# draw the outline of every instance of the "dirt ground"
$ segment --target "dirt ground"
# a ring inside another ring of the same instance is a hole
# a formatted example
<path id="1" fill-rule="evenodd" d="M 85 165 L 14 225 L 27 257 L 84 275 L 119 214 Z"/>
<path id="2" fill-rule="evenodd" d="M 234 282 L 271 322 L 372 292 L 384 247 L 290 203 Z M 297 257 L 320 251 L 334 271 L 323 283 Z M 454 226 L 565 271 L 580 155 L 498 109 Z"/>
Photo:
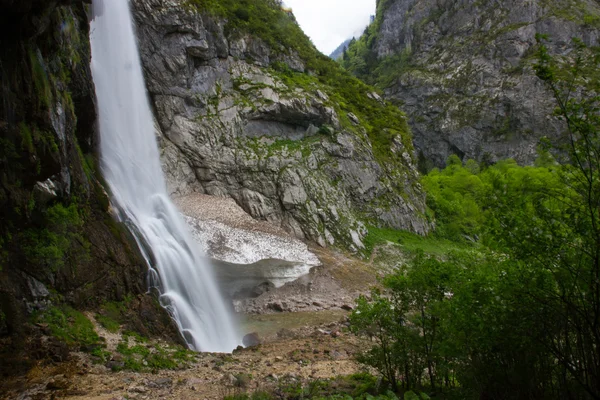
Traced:
<path id="1" fill-rule="evenodd" d="M 238 305 L 243 311 L 238 315 L 243 332 L 257 332 L 262 342 L 259 346 L 235 351 L 231 354 L 196 353 L 192 361 L 178 370 L 161 370 L 144 373 L 128 371 L 114 372 L 103 363 L 94 363 L 93 357 L 86 353 L 74 353 L 70 361 L 57 364 L 38 364 L 27 375 L 6 380 L 0 383 L 0 399 L 38 400 L 53 399 L 94 399 L 98 400 L 147 399 L 219 399 L 237 392 L 275 388 L 285 383 L 324 379 L 361 372 L 364 368 L 355 361 L 354 356 L 369 347 L 366 339 L 357 337 L 348 331 L 347 318 L 357 296 L 377 284 L 378 271 L 369 263 L 335 251 L 316 247 L 310 249 L 318 255 L 324 265 L 314 269 L 308 276 Z M 117 357 L 116 346 L 122 339 L 121 335 L 107 332 L 94 319 L 94 313 L 87 313 L 99 335 L 105 339 L 106 349 Z M 151 340 L 147 347 L 155 345 Z"/>
<path id="2" fill-rule="evenodd" d="M 258 328 L 266 342 L 258 346 L 236 351 L 232 354 L 198 353 L 192 363 L 179 370 L 163 370 L 145 373 L 126 371 L 115 372 L 101 364 L 94 364 L 89 354 L 76 353 L 70 362 L 35 367 L 25 376 L 2 383 L 0 399 L 94 399 L 98 400 L 145 399 L 221 399 L 238 391 L 251 391 L 275 387 L 283 382 L 323 379 L 360 372 L 362 368 L 354 359 L 354 355 L 364 348 L 365 341 L 347 332 L 344 322 L 346 318 L 343 312 L 326 312 L 301 313 L 301 321 L 307 324 L 291 329 L 287 320 L 295 320 L 293 313 L 281 313 L 274 316 L 248 317 L 245 324 Z M 107 338 L 107 349 L 112 350 L 120 339 L 118 334 L 109 334 L 99 327 L 99 333 Z"/>

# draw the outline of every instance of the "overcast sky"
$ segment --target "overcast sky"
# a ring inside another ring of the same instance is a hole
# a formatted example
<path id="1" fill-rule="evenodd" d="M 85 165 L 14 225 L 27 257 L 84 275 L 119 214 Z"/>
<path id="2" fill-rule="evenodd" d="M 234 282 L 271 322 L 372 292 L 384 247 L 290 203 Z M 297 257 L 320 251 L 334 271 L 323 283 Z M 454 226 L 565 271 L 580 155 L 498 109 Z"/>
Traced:
<path id="1" fill-rule="evenodd" d="M 295 16 L 305 33 L 309 36 L 320 51 L 328 55 L 344 41 L 354 35 L 360 35 L 369 22 L 369 16 L 375 14 L 376 0 L 284 0 L 285 5 L 292 8 Z"/>

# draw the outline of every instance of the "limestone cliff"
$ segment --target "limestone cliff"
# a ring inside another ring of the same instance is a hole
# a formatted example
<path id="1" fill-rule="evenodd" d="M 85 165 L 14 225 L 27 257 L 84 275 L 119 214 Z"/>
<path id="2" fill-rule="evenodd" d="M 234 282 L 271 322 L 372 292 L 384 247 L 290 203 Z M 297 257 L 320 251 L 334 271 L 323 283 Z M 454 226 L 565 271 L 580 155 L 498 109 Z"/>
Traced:
<path id="1" fill-rule="evenodd" d="M 83 1 L 0 1 L 0 337 L 9 336 L 13 341 L 2 340 L 0 348 L 3 369 L 14 368 L 13 360 L 20 365 L 27 365 L 27 358 L 17 351 L 32 345 L 39 356 L 44 350 L 31 341 L 40 328 L 32 323 L 32 315 L 64 303 L 80 309 L 92 308 L 106 301 L 117 301 L 129 296 L 136 299 L 130 304 L 133 314 L 145 309 L 149 325 L 145 327 L 133 318 L 141 330 L 153 328 L 154 321 L 164 317 L 148 298 L 134 296 L 146 292 L 145 264 L 120 224 L 114 222 L 109 212 L 108 197 L 99 181 L 100 175 L 96 169 L 95 97 L 89 69 L 90 53 L 88 36 L 89 26 Z"/>
<path id="2" fill-rule="evenodd" d="M 550 116 L 555 106 L 551 95 L 533 72 L 537 34 L 549 35 L 551 52 L 564 55 L 573 50 L 572 38 L 577 37 L 589 45 L 596 45 L 600 34 L 600 5 L 594 0 L 458 0 L 379 0 L 376 20 L 361 39 L 351 45 L 344 65 L 362 78 L 377 84 L 384 90 L 386 98 L 396 101 L 409 116 L 415 144 L 424 166 L 442 166 L 450 154 L 488 162 L 510 157 L 522 163 L 532 163 L 536 156 L 536 146 L 541 137 L 558 138 L 562 128 L 561 123 Z"/>
<path id="3" fill-rule="evenodd" d="M 324 246 L 335 245 L 356 250 L 361 248 L 366 224 L 384 225 L 425 234 L 429 229 L 424 217 L 424 199 L 412 157 L 413 149 L 404 115 L 386 103 L 370 88 L 349 75 L 326 57 L 318 53 L 296 24 L 293 17 L 271 0 L 248 2 L 222 1 L 135 0 L 136 20 L 148 88 L 157 119 L 164 167 L 173 195 L 184 195 L 193 192 L 232 198 L 247 212 L 255 218 L 269 221 L 300 238 L 313 240 Z M 275 20 L 258 26 L 263 15 Z"/>

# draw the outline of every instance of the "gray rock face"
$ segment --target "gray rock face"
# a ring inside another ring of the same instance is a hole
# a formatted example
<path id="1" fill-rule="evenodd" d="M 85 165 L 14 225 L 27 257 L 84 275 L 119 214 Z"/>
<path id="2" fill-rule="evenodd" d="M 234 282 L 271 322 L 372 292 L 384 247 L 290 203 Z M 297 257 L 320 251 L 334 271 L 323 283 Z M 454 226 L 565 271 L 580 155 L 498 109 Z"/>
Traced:
<path id="1" fill-rule="evenodd" d="M 268 66 L 276 61 L 287 64 L 291 70 L 304 71 L 304 61 L 292 52 L 275 54 L 261 39 L 246 35 L 228 39 L 225 34 L 223 21 L 191 11 L 176 0 L 135 0 L 134 5 L 141 53 L 151 100 L 155 109 L 164 168 L 171 193 L 179 197 L 193 192 L 232 198 L 254 218 L 268 221 L 299 238 L 313 240 L 324 246 L 334 244 L 356 250 L 361 246 L 366 230 L 361 220 L 364 216 L 376 223 L 423 233 L 428 232 L 428 224 L 422 216 L 424 199 L 411 158 L 400 142 L 391 150 L 399 155 L 399 167 L 392 171 L 376 162 L 368 137 L 357 118 L 352 132 L 343 128 L 328 89 L 317 84 L 292 86 Z"/>
<path id="2" fill-rule="evenodd" d="M 522 163 L 532 163 L 536 156 L 536 146 L 541 137 L 557 138 L 562 129 L 561 123 L 550 116 L 555 106 L 551 95 L 535 75 L 531 66 L 535 58 L 536 34 L 547 34 L 550 39 L 550 53 L 566 54 L 573 50 L 571 38 L 578 37 L 588 44 L 596 44 L 600 34 L 593 16 L 600 16 L 600 7 L 597 1 L 585 0 L 575 2 L 568 0 L 507 0 L 503 1 L 451 0 L 392 0 L 384 13 L 375 50 L 379 58 L 390 56 L 402 58 L 402 62 L 398 61 L 394 79 L 385 90 L 386 97 L 400 102 L 402 108 L 409 115 L 415 146 L 423 156 L 437 166 L 442 166 L 450 154 L 456 154 L 460 157 L 491 161 L 511 157 Z"/>

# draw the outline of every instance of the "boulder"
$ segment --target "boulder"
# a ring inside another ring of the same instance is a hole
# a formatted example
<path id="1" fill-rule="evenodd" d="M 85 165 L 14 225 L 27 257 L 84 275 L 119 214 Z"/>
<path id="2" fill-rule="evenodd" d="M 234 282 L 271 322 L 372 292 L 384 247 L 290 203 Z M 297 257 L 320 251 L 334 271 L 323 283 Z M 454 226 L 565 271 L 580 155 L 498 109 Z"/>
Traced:
<path id="1" fill-rule="evenodd" d="M 258 333 L 254 332 L 245 335 L 242 340 L 243 345 L 246 347 L 253 347 L 257 346 L 261 344 L 261 341 L 259 336 Z"/>

